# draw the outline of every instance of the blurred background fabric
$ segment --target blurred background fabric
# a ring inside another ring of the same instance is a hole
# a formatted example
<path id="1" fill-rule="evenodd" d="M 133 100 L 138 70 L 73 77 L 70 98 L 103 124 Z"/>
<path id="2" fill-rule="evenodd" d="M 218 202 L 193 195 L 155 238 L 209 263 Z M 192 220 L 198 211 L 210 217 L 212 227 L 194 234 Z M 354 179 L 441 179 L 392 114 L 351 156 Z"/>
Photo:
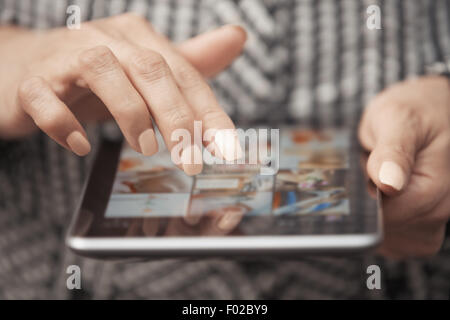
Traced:
<path id="1" fill-rule="evenodd" d="M 385 87 L 397 81 L 424 73 L 427 64 L 443 60 L 450 55 L 450 0 L 410 1 L 393 1 L 235 0 L 109 0 L 0 0 L 0 21 L 37 29 L 65 26 L 67 5 L 80 5 L 83 21 L 104 17 L 130 11 L 145 15 L 155 28 L 177 42 L 218 26 L 229 23 L 240 24 L 248 31 L 249 39 L 244 53 L 231 67 L 211 82 L 221 104 L 239 125 L 262 123 L 273 125 L 281 123 L 324 126 L 353 126 L 367 101 Z M 298 299 L 303 298 L 340 299 L 446 299 L 450 298 L 450 248 L 447 241 L 439 255 L 429 259 L 413 259 L 401 262 L 390 261 L 374 255 L 347 257 L 306 257 L 295 260 L 264 259 L 240 260 L 227 259 L 102 262 L 75 256 L 65 247 L 64 236 L 77 202 L 95 152 L 86 158 L 78 158 L 58 146 L 41 133 L 20 141 L 0 142 L 0 299 L 48 298 L 67 299 L 139 298 L 156 299 Z M 69 291 L 66 287 L 66 267 L 72 264 L 80 265 L 82 273 L 82 290 Z M 366 286 L 366 267 L 377 263 L 382 269 L 382 289 L 370 291 Z M 370 30 L 366 27 L 367 7 L 372 4 L 380 5 L 382 15 L 382 30 Z M 91 140 L 97 140 L 100 128 L 90 127 L 88 131 Z"/>

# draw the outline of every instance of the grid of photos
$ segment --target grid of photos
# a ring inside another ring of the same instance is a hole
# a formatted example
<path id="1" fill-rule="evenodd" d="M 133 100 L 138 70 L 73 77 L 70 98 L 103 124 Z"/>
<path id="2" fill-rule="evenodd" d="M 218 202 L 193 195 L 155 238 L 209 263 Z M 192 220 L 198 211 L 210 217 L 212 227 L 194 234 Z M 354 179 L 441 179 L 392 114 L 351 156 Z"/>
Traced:
<path id="1" fill-rule="evenodd" d="M 195 179 L 190 210 L 190 214 L 195 215 L 202 215 L 216 211 L 239 211 L 247 216 L 256 215 L 264 215 L 271 212 L 273 190 L 274 186 L 274 176 L 265 175 L 261 175 L 257 173 L 231 173 L 219 174 L 198 175 Z"/>
<path id="2" fill-rule="evenodd" d="M 346 185 L 349 163 L 348 154 L 349 146 L 349 132 L 345 130 L 330 130 L 287 129 L 282 132 L 280 139 L 280 169 L 277 174 L 273 199 L 272 214 L 276 216 L 281 215 L 325 215 L 328 220 L 335 220 L 342 216 L 350 213 L 349 200 Z"/>
<path id="3" fill-rule="evenodd" d="M 345 186 L 344 188 L 346 169 L 294 169 L 292 170 L 282 170 L 278 172 L 276 187 L 274 194 L 273 211 L 273 215 L 288 215 L 297 214 L 301 215 L 317 213 L 329 215 L 344 214 L 349 212 L 349 205 Z"/>
<path id="4" fill-rule="evenodd" d="M 162 150 L 152 157 L 146 157 L 126 145 L 122 151 L 117 174 L 114 182 L 111 196 L 106 210 L 105 217 L 110 218 L 126 218 L 171 216 L 176 217 L 185 215 L 189 207 L 190 195 L 192 189 L 193 179 L 186 175 L 173 164 L 170 158 L 170 154 L 166 150 Z"/>
<path id="5" fill-rule="evenodd" d="M 276 175 L 261 175 L 255 166 L 237 165 L 215 165 L 205 166 L 203 173 L 194 177 L 187 176 L 172 163 L 168 150 L 163 150 L 151 157 L 146 157 L 136 152 L 127 146 L 123 149 L 111 197 L 106 212 L 106 217 L 114 218 L 147 217 L 170 217 L 190 215 L 204 215 L 216 211 L 238 211 L 247 216 L 274 215 L 323 215 L 332 220 L 349 213 L 349 202 L 346 187 L 346 175 L 348 171 L 348 161 L 347 157 L 349 145 L 348 132 L 339 130 L 316 131 L 307 129 L 282 129 L 280 137 L 280 150 L 279 161 L 280 167 Z"/>

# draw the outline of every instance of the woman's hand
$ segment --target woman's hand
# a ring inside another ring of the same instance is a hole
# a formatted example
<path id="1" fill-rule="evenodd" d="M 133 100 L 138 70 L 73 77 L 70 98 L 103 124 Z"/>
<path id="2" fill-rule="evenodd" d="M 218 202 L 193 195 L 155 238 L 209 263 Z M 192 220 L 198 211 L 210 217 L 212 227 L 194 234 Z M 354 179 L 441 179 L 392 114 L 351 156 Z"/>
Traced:
<path id="1" fill-rule="evenodd" d="M 400 257 L 432 255 L 440 249 L 445 235 L 445 228 L 450 216 L 450 82 L 445 77 L 424 77 L 396 84 L 378 95 L 369 105 L 365 111 L 360 125 L 359 134 L 361 143 L 370 153 L 367 164 L 368 175 L 375 184 L 386 195 L 383 199 L 383 204 L 385 227 L 385 241 L 380 251 L 387 256 Z"/>
<path id="2" fill-rule="evenodd" d="M 23 136 L 39 128 L 64 147 L 81 156 L 90 152 L 90 145 L 80 122 L 103 120 L 112 115 L 129 143 L 135 150 L 146 155 L 153 155 L 158 149 L 152 122 L 152 118 L 160 130 L 169 149 L 177 143 L 171 140 L 171 133 L 178 128 L 188 129 L 193 138 L 194 120 L 202 120 L 204 130 L 211 128 L 218 130 L 235 128 L 232 121 L 220 107 L 204 77 L 211 76 L 223 69 L 240 54 L 246 39 L 245 33 L 240 27 L 227 26 L 196 37 L 176 47 L 160 34 L 156 33 L 144 18 L 131 14 L 114 17 L 82 24 L 81 30 L 57 29 L 39 33 L 21 29 L 6 27 L 0 28 L 0 40 L 2 44 L 0 55 L 0 66 L 2 70 L 0 81 L 1 110 L 0 125 L 0 138 L 15 138 Z M 187 174 L 195 174 L 201 170 L 201 165 L 188 163 L 182 167 Z"/>

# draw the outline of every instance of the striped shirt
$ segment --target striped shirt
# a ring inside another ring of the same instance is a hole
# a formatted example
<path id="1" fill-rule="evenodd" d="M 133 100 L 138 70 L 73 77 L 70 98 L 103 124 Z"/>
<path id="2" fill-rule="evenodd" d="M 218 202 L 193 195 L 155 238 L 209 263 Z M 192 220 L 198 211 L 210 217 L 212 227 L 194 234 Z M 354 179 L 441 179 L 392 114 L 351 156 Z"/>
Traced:
<path id="1" fill-rule="evenodd" d="M 373 96 L 386 86 L 401 79 L 424 73 L 424 66 L 435 61 L 443 61 L 450 53 L 450 3 L 444 0 L 420 1 L 334 1 L 244 0 L 240 1 L 220 0 L 156 0 L 152 1 L 136 0 L 0 0 L 0 23 L 14 23 L 33 28 L 48 28 L 64 26 L 67 18 L 66 8 L 73 3 L 80 7 L 82 21 L 89 20 L 131 11 L 145 15 L 158 30 L 176 41 L 181 41 L 201 32 L 226 23 L 239 23 L 249 31 L 249 41 L 244 53 L 227 72 L 220 75 L 213 83 L 216 93 L 225 109 L 239 122 L 252 120 L 267 121 L 293 121 L 303 123 L 344 125 L 357 121 L 358 111 Z M 368 15 L 366 11 L 370 4 L 378 4 L 381 10 L 382 29 L 369 30 L 366 25 Z"/>
<path id="2" fill-rule="evenodd" d="M 253 122 L 348 126 L 356 123 L 366 102 L 385 87 L 397 81 L 424 73 L 426 64 L 445 60 L 450 54 L 450 0 L 403 1 L 345 0 L 340 1 L 288 0 L 73 0 L 0 0 L 0 24 L 15 24 L 36 29 L 60 27 L 66 24 L 68 6 L 74 4 L 80 6 L 82 20 L 86 21 L 130 11 L 145 15 L 155 28 L 177 42 L 209 29 L 228 23 L 244 25 L 249 37 L 245 52 L 231 67 L 211 82 L 221 104 L 237 123 L 245 125 Z M 0 147 L 0 298 L 213 298 L 393 298 L 448 298 L 449 287 L 440 280 L 450 278 L 450 255 L 448 250 L 430 261 L 384 264 L 383 260 L 372 256 L 343 259 L 321 258 L 287 262 L 259 261 L 255 263 L 217 260 L 189 262 L 175 260 L 130 264 L 97 262 L 75 256 L 67 252 L 62 241 L 65 229 L 78 201 L 87 166 L 92 158 L 80 159 L 70 154 L 41 134 Z M 383 265 L 384 272 L 396 281 L 397 287 L 370 294 L 360 278 L 365 266 L 373 263 Z M 75 294 L 65 288 L 65 268 L 71 264 L 81 265 L 83 274 L 83 290 Z M 373 4 L 381 7 L 381 29 L 369 30 L 366 24 L 368 6 Z"/>

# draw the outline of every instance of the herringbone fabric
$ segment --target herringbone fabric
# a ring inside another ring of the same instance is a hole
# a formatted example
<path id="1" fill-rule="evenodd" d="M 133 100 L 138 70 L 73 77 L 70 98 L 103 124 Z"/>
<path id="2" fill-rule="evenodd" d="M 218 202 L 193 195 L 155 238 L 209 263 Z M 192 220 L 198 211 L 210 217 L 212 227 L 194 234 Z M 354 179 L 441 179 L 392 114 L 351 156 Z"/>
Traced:
<path id="1" fill-rule="evenodd" d="M 302 124 L 350 126 L 356 122 L 365 103 L 385 86 L 407 77 L 423 73 L 426 64 L 444 59 L 450 52 L 450 2 L 446 0 L 414 1 L 362 1 L 218 0 L 141 0 L 77 0 L 0 0 L 0 21 L 35 28 L 63 27 L 66 17 L 65 10 L 69 4 L 80 4 L 83 21 L 130 11 L 146 15 L 156 28 L 178 42 L 200 32 L 225 23 L 240 23 L 249 31 L 249 39 L 245 52 L 229 69 L 211 83 L 222 105 L 239 124 L 247 125 L 256 122 L 272 124 L 282 122 Z M 82 160 L 63 150 L 41 134 L 16 142 L 0 142 L 0 298 L 218 298 L 267 298 L 286 299 L 309 298 L 450 298 L 450 248 L 445 248 L 433 259 L 393 262 L 374 256 L 352 257 L 307 257 L 292 261 L 263 259 L 245 260 L 169 260 L 149 262 L 101 262 L 80 258 L 67 251 L 63 241 L 65 230 L 76 205 L 92 156 Z M 365 287 L 366 267 L 374 263 L 381 265 L 383 286 L 381 291 L 370 291 Z M 83 291 L 70 291 L 65 288 L 66 267 L 71 264 L 81 265 Z M 382 30 L 369 30 L 365 24 L 367 6 L 375 3 L 382 8 Z M 94 141 L 99 131 L 92 127 L 89 134 Z"/>

